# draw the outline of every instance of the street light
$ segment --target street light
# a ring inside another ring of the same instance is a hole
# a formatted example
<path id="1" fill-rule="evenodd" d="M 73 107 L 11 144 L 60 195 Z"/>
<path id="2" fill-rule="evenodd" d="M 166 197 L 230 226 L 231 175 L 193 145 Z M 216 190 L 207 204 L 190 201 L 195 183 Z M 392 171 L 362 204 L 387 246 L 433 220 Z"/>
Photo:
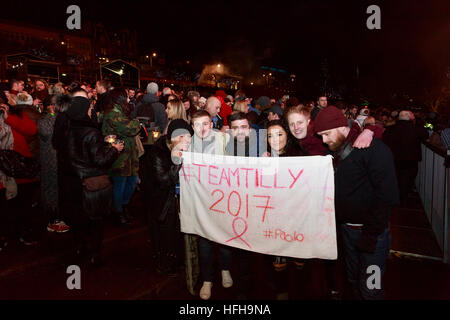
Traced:
<path id="1" fill-rule="evenodd" d="M 153 58 L 156 57 L 157 57 L 157 53 L 155 52 L 153 52 L 151 57 L 150 58 L 150 65 L 152 68 L 153 64 Z"/>

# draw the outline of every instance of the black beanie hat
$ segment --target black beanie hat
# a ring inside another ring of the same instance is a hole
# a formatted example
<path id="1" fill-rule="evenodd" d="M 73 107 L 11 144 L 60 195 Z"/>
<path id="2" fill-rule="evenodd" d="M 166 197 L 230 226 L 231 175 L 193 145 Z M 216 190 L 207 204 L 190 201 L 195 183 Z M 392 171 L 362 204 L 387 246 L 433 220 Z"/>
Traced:
<path id="1" fill-rule="evenodd" d="M 85 97 L 77 96 L 72 99 L 71 104 L 67 111 L 66 112 L 69 117 L 74 120 L 80 120 L 87 116 L 87 113 L 90 107 L 90 100 Z"/>
<path id="2" fill-rule="evenodd" d="M 181 119 L 175 119 L 170 122 L 170 123 L 168 127 L 167 134 L 167 138 L 169 139 L 173 139 L 185 133 L 184 130 L 186 130 L 190 133 L 191 137 L 194 133 L 192 128 L 185 120 Z M 177 130 L 179 129 L 185 129 L 183 130 Z"/>

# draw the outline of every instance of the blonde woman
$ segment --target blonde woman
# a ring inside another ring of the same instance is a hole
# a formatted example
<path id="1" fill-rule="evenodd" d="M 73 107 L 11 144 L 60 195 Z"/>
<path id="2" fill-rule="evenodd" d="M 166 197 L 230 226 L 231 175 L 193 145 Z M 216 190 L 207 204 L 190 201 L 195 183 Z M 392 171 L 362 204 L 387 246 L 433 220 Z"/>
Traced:
<path id="1" fill-rule="evenodd" d="M 176 98 L 168 101 L 166 110 L 168 121 L 168 123 L 164 131 L 164 135 L 165 134 L 167 133 L 167 129 L 171 121 L 177 119 L 182 119 L 188 122 L 188 121 L 185 108 L 183 103 L 180 99 Z"/>
<path id="2" fill-rule="evenodd" d="M 234 104 L 234 108 L 233 111 L 241 112 L 246 113 L 250 112 L 249 111 L 249 107 L 245 100 L 243 101 L 238 101 Z"/>

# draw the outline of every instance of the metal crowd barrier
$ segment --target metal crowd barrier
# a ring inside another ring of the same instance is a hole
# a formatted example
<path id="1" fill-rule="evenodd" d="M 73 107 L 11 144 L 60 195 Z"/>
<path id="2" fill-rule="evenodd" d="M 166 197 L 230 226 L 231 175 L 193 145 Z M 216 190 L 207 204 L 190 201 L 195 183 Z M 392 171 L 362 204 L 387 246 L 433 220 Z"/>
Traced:
<path id="1" fill-rule="evenodd" d="M 433 233 L 442 251 L 442 261 L 448 264 L 450 246 L 449 243 L 449 222 L 448 217 L 449 209 L 449 205 L 448 201 L 450 189 L 450 150 L 444 151 L 428 143 L 425 143 L 421 145 L 422 151 L 422 160 L 419 164 L 419 169 L 416 181 L 416 186 L 429 221 L 431 225 Z"/>

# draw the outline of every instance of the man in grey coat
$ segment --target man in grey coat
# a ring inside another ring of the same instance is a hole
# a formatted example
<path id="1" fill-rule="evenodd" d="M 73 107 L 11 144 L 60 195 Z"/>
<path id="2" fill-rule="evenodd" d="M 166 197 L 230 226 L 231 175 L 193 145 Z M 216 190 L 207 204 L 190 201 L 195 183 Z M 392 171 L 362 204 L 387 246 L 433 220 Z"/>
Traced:
<path id="1" fill-rule="evenodd" d="M 147 93 L 143 97 L 142 101 L 137 105 L 135 110 L 134 117 L 147 117 L 151 114 L 154 114 L 155 126 L 157 126 L 160 132 L 163 132 L 167 125 L 167 115 L 165 111 L 165 106 L 159 102 L 158 93 L 158 85 L 154 82 L 150 82 L 147 86 Z M 149 110 L 150 107 L 153 110 Z"/>

